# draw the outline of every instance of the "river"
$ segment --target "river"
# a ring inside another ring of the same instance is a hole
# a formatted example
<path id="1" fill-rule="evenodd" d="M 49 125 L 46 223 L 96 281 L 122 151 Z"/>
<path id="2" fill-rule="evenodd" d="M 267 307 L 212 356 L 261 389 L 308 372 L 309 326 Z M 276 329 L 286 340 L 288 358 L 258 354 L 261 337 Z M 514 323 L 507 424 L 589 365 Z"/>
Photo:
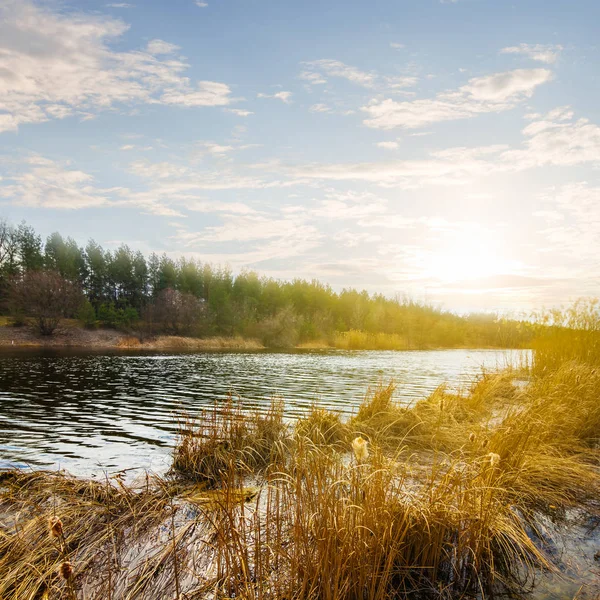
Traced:
<path id="1" fill-rule="evenodd" d="M 137 468 L 163 472 L 168 468 L 179 412 L 191 413 L 232 393 L 238 394 L 249 408 L 265 407 L 273 396 L 284 397 L 287 417 L 292 419 L 316 403 L 349 415 L 357 408 L 369 387 L 393 379 L 397 382 L 396 399 L 408 403 L 424 397 L 445 382 L 451 390 L 466 389 L 481 373 L 482 369 L 495 369 L 528 358 L 528 351 L 468 350 L 439 351 L 308 351 L 285 353 L 263 352 L 234 352 L 182 354 L 102 354 L 26 351 L 0 354 L 0 467 L 25 466 L 66 469 L 75 474 L 86 475 Z"/>

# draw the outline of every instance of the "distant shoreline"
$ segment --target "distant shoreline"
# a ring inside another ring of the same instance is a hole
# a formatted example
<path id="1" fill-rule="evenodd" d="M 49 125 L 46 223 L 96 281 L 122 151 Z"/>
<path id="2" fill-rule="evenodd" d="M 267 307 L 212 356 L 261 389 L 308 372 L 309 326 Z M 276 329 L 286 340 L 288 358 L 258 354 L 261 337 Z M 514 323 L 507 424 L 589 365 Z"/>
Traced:
<path id="1" fill-rule="evenodd" d="M 16 327 L 8 325 L 0 325 L 0 349 L 66 349 L 100 351 L 130 350 L 167 351 L 181 351 L 186 352 L 224 350 L 263 350 L 270 349 L 255 338 L 217 336 L 202 338 L 162 335 L 142 340 L 134 335 L 107 328 L 87 329 L 71 321 L 66 321 L 52 336 L 42 336 L 31 326 Z M 325 340 L 316 340 L 299 344 L 288 349 L 293 350 L 402 350 L 471 350 L 478 349 L 501 350 L 510 348 L 476 345 L 471 346 L 375 348 L 367 347 L 349 348 L 330 343 Z M 274 350 L 283 350 L 280 348 L 270 348 Z"/>
<path id="2" fill-rule="evenodd" d="M 0 326 L 0 348 L 61 349 L 65 348 L 99 350 L 180 350 L 184 351 L 221 350 L 225 349 L 238 350 L 256 350 L 265 348 L 258 340 L 238 337 L 220 337 L 196 338 L 177 336 L 157 336 L 153 338 L 141 341 L 135 336 L 112 329 L 87 329 L 71 324 L 61 327 L 51 336 L 42 336 L 30 327 Z"/>

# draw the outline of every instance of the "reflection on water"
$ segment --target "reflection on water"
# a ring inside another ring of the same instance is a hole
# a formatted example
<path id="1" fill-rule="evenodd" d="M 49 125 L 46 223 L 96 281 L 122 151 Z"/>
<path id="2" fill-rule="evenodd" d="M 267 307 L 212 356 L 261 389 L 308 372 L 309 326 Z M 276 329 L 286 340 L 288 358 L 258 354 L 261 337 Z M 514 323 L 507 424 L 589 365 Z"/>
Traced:
<path id="1" fill-rule="evenodd" d="M 425 396 L 446 381 L 453 390 L 466 386 L 480 373 L 482 366 L 491 369 L 528 357 L 526 352 L 451 350 L 447 351 L 392 352 L 213 353 L 166 355 L 69 355 L 20 353 L 0 356 L 0 465 L 60 466 L 79 474 L 138 467 L 161 471 L 168 467 L 170 447 L 173 443 L 176 413 L 181 410 L 193 411 L 232 391 L 240 395 L 248 407 L 263 407 L 274 394 L 285 398 L 287 415 L 293 418 L 316 401 L 348 415 L 356 408 L 369 385 L 392 378 L 398 382 L 397 398 L 407 402 Z"/>

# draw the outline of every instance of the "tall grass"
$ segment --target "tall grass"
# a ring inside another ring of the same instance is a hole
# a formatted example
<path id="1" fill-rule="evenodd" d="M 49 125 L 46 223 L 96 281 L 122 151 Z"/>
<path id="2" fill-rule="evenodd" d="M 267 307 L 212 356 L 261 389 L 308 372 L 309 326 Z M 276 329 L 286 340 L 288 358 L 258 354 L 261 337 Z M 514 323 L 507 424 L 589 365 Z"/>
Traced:
<path id="1" fill-rule="evenodd" d="M 173 470 L 192 480 L 202 482 L 208 485 L 217 485 L 229 470 L 234 469 L 249 473 L 276 465 L 285 452 L 284 443 L 288 429 L 283 417 L 283 400 L 273 399 L 270 406 L 265 412 L 256 411 L 250 414 L 244 412 L 241 403 L 230 395 L 225 403 L 215 403 L 211 408 L 201 411 L 196 418 L 186 417 L 180 424 L 179 440 L 174 451 Z"/>
<path id="2" fill-rule="evenodd" d="M 406 339 L 402 336 L 398 334 L 382 333 L 384 332 L 373 333 L 357 330 L 351 330 L 343 332 L 335 332 L 333 339 L 333 347 L 346 350 L 406 350 L 410 347 Z"/>

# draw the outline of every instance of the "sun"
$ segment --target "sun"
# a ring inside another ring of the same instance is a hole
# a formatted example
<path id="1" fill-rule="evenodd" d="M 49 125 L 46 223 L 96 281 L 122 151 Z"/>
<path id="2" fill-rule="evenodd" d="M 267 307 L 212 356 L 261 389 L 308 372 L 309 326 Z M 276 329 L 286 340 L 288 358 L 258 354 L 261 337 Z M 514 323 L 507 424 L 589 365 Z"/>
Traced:
<path id="1" fill-rule="evenodd" d="M 469 282 L 508 273 L 514 273 L 518 266 L 517 262 L 506 257 L 501 244 L 497 240 L 491 239 L 486 240 L 481 236 L 459 240 L 454 240 L 450 243 L 443 244 L 430 253 L 425 260 L 425 277 L 445 283 L 452 283 Z"/>

